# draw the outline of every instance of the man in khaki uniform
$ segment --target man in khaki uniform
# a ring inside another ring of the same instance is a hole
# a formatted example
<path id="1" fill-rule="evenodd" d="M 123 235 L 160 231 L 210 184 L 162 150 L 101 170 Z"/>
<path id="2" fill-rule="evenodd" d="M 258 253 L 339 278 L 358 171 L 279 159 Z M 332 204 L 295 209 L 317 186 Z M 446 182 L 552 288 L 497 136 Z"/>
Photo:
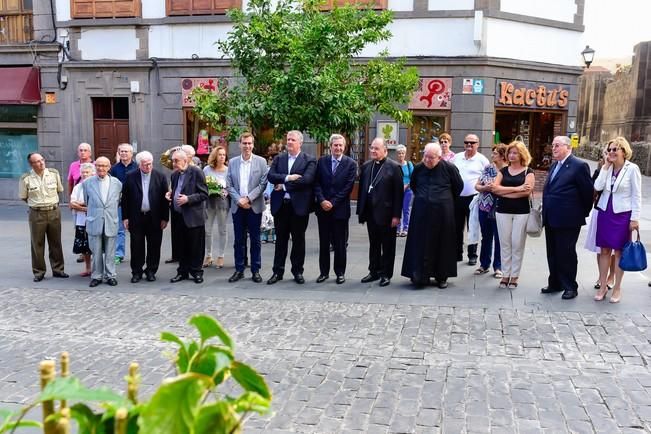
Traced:
<path id="1" fill-rule="evenodd" d="M 37 153 L 30 153 L 27 157 L 32 169 L 20 177 L 19 188 L 19 197 L 29 205 L 29 223 L 31 238 L 31 253 L 34 282 L 42 281 L 47 270 L 44 255 L 46 235 L 47 237 L 50 263 L 52 271 L 54 277 L 63 278 L 70 277 L 64 271 L 64 259 L 61 242 L 61 216 L 59 206 L 59 193 L 63 192 L 63 187 L 58 171 L 46 168 L 43 156 Z"/>

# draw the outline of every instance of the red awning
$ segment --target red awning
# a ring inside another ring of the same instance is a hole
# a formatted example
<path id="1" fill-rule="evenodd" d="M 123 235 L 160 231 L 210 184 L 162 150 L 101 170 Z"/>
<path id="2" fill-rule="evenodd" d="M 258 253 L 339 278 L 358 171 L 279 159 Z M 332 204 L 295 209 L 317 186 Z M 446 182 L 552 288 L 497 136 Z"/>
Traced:
<path id="1" fill-rule="evenodd" d="M 0 70 L 0 104 L 39 104 L 41 101 L 40 88 L 40 72 L 38 67 L 2 67 Z"/>

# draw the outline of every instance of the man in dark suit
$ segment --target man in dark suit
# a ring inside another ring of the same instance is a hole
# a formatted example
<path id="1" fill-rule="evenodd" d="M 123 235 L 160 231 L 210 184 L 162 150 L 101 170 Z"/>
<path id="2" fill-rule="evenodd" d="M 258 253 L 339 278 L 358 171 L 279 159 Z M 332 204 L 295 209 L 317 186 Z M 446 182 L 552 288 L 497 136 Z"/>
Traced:
<path id="1" fill-rule="evenodd" d="M 142 151 L 136 155 L 135 159 L 139 170 L 134 170 L 126 174 L 122 190 L 121 206 L 124 226 L 130 233 L 130 240 L 131 258 L 130 263 L 132 274 L 131 283 L 138 283 L 142 278 L 144 265 L 146 264 L 144 271 L 147 281 L 151 282 L 156 280 L 155 275 L 159 267 L 162 238 L 163 231 L 169 222 L 169 204 L 165 197 L 168 190 L 167 181 L 163 173 L 153 168 L 153 155 L 147 151 Z"/>
<path id="2" fill-rule="evenodd" d="M 179 265 L 177 269 L 177 275 L 169 281 L 175 283 L 187 279 L 191 275 L 196 284 L 203 283 L 203 274 L 202 263 L 205 246 L 205 222 L 206 218 L 205 203 L 208 197 L 208 190 L 202 170 L 195 166 L 189 164 L 189 157 L 184 151 L 175 151 L 172 157 L 172 162 L 175 170 L 171 177 L 171 192 L 166 193 L 166 197 L 171 203 L 172 231 L 176 232 L 179 250 Z"/>
<path id="3" fill-rule="evenodd" d="M 266 284 L 274 284 L 283 278 L 290 234 L 292 239 L 292 247 L 290 258 L 292 266 L 291 271 L 294 277 L 295 282 L 301 284 L 305 283 L 303 275 L 305 255 L 305 234 L 313 201 L 313 185 L 316 173 L 316 160 L 311 156 L 301 151 L 303 136 L 301 132 L 296 130 L 287 132 L 286 147 L 287 151 L 276 156 L 273 161 L 268 174 L 268 181 L 275 185 L 270 198 L 272 215 L 274 219 L 276 238 L 273 268 L 273 273 Z"/>
<path id="4" fill-rule="evenodd" d="M 360 173 L 359 194 L 357 210 L 360 224 L 366 223 L 369 239 L 369 274 L 362 279 L 361 283 L 367 283 L 380 279 L 380 286 L 388 286 L 392 277 L 395 259 L 396 237 L 396 228 L 400 222 L 404 192 L 402 170 L 397 163 L 387 158 L 387 148 L 382 138 L 375 138 L 370 147 L 370 160 L 363 165 Z"/>
<path id="5" fill-rule="evenodd" d="M 541 289 L 541 293 L 551 293 L 563 291 L 562 299 L 571 299 L 577 296 L 578 285 L 576 281 L 577 265 L 576 243 L 582 226 L 591 209 L 593 201 L 593 185 L 588 165 L 572 155 L 571 140 L 566 136 L 556 136 L 552 144 L 552 151 L 555 162 L 551 167 L 544 187 L 543 198 L 543 223 L 545 231 L 547 258 L 549 269 L 548 286 Z"/>
<path id="6" fill-rule="evenodd" d="M 330 254 L 329 249 L 331 240 L 334 248 L 334 269 L 337 284 L 345 283 L 346 257 L 346 242 L 348 227 L 348 222 L 351 214 L 350 207 L 350 196 L 356 176 L 357 166 L 354 160 L 344 154 L 346 146 L 345 138 L 339 134 L 332 134 L 329 141 L 331 155 L 322 156 L 318 161 L 316 180 L 314 186 L 319 232 L 319 262 L 320 274 L 315 282 L 321 283 L 329 278 L 330 262 Z"/>

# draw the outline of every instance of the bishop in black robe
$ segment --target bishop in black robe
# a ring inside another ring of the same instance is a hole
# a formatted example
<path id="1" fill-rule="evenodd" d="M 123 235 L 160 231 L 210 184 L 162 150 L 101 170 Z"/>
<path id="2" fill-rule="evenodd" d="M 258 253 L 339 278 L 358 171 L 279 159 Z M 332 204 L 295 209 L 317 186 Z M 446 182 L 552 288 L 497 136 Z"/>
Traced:
<path id="1" fill-rule="evenodd" d="M 425 149 L 423 161 L 415 167 L 409 184 L 413 192 L 413 201 L 410 226 L 406 243 L 401 275 L 411 279 L 418 288 L 429 283 L 431 277 L 435 277 L 438 287 L 446 287 L 448 277 L 457 277 L 455 222 L 455 201 L 463 189 L 463 181 L 456 166 L 441 159 L 441 153 L 439 144 L 428 144 Z"/>

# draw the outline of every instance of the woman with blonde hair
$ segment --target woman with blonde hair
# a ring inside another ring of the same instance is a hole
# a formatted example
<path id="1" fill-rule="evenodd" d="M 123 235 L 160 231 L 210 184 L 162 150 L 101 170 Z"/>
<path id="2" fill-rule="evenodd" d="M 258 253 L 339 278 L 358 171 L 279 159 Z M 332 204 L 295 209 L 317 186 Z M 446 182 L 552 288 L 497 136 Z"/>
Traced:
<path id="1" fill-rule="evenodd" d="M 439 137 L 439 144 L 441 148 L 442 152 L 441 157 L 444 161 L 451 161 L 455 157 L 455 153 L 450 150 L 451 145 L 452 141 L 451 135 L 447 133 L 442 133 Z"/>
<path id="2" fill-rule="evenodd" d="M 204 268 L 213 264 L 213 227 L 216 219 L 218 232 L 217 255 L 215 264 L 218 268 L 222 268 L 224 264 L 224 255 L 227 238 L 227 219 L 230 206 L 226 186 L 227 168 L 227 155 L 226 150 L 223 146 L 218 146 L 213 149 L 208 158 L 208 163 L 203 170 L 206 177 L 206 182 L 209 192 L 209 197 L 207 203 L 207 218 L 205 228 L 205 255 L 203 263 Z"/>
<path id="3" fill-rule="evenodd" d="M 403 187 L 404 191 L 402 211 L 402 218 L 397 229 L 397 237 L 406 237 L 408 231 L 412 198 L 413 196 L 410 186 L 410 181 L 414 168 L 414 164 L 410 161 L 406 160 L 406 156 L 407 148 L 401 144 L 396 147 L 397 162 L 401 167 L 403 182 Z"/>
<path id="4" fill-rule="evenodd" d="M 621 284 L 624 272 L 619 267 L 619 262 L 624 244 L 630 240 L 632 231 L 639 231 L 639 222 L 641 211 L 641 175 L 639 167 L 630 161 L 632 150 L 627 140 L 622 137 L 618 137 L 608 142 L 604 152 L 605 160 L 594 185 L 595 190 L 601 193 L 597 206 L 599 210 L 597 224 L 596 243 L 601 249 L 599 260 L 599 272 L 600 292 L 594 297 L 598 302 L 604 299 L 608 291 L 607 278 L 611 255 L 614 250 L 615 260 L 615 282 L 612 295 L 609 300 L 612 303 L 618 303 L 621 298 Z"/>
<path id="5" fill-rule="evenodd" d="M 522 263 L 526 240 L 526 225 L 530 209 L 529 197 L 532 193 L 535 181 L 534 172 L 529 166 L 532 159 L 528 150 L 522 141 L 514 141 L 509 144 L 506 151 L 508 165 L 499 171 L 493 185 L 492 192 L 500 197 L 497 202 L 496 217 L 501 250 L 502 271 L 504 276 L 500 282 L 499 287 L 513 289 L 517 288 L 519 275 Z"/>

